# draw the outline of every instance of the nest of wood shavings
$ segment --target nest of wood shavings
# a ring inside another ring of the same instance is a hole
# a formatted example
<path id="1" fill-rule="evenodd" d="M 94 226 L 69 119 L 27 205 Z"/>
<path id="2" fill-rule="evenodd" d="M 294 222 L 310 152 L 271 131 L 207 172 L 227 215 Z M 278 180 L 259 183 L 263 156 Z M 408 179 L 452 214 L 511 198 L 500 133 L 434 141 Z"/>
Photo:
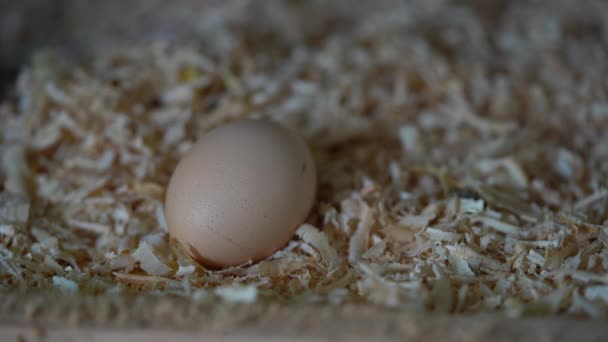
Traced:
<path id="1" fill-rule="evenodd" d="M 288 21 L 219 21 L 201 41 L 187 44 L 153 44 L 99 51 L 84 61 L 67 61 L 53 54 L 41 53 L 21 73 L 17 86 L 17 100 L 0 106 L 2 126 L 0 188 L 0 280 L 3 296 L 40 289 L 95 296 L 151 295 L 184 297 L 199 301 L 310 303 L 367 303 L 405 310 L 460 313 L 499 312 L 514 316 L 525 314 L 567 314 L 600 318 L 608 313 L 608 100 L 608 7 L 598 1 L 582 12 L 516 2 L 502 9 L 500 18 L 490 22 L 472 7 L 422 5 L 415 2 L 339 22 L 335 13 L 321 14 L 314 28 Z M 223 123 L 243 117 L 267 117 L 298 130 L 308 141 L 315 155 L 320 179 L 318 200 L 312 214 L 287 246 L 264 262 L 210 272 L 192 261 L 167 235 L 163 214 L 164 189 L 178 160 L 205 131 Z M 273 8 L 294 17 L 309 15 L 282 3 L 272 3 Z"/>

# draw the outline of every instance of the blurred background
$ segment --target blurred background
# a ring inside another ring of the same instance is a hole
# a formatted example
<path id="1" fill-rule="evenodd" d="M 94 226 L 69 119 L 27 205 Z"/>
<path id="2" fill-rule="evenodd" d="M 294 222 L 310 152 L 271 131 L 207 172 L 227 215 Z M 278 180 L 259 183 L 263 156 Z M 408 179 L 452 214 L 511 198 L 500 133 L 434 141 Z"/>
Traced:
<path id="1" fill-rule="evenodd" d="M 543 14 L 570 21 L 565 26 L 583 35 L 608 43 L 605 17 L 607 1 L 579 1 L 557 0 L 553 1 L 507 0 L 420 0 L 409 1 L 369 0 L 353 2 L 342 0 L 329 2 L 316 0 L 309 1 L 295 0 L 284 1 L 218 0 L 180 0 L 174 1 L 150 0 L 110 1 L 76 0 L 33 0 L 11 1 L 0 1 L 0 87 L 4 88 L 13 81 L 21 65 L 27 62 L 33 51 L 42 48 L 50 48 L 68 51 L 68 55 L 81 56 L 109 45 L 122 45 L 156 40 L 183 41 L 195 39 L 205 41 L 205 35 L 221 34 L 214 29 L 227 27 L 237 30 L 244 29 L 251 32 L 253 38 L 262 38 L 271 35 L 279 35 L 288 43 L 290 38 L 307 39 L 309 43 L 328 35 L 330 31 L 352 29 L 354 24 L 363 17 L 369 18 L 380 13 L 386 13 L 386 8 L 395 8 L 395 16 L 416 18 L 418 23 L 425 23 L 433 37 L 433 30 L 441 27 L 437 22 L 458 20 L 458 13 L 471 12 L 473 16 L 482 19 L 484 27 L 489 33 L 496 28 L 520 21 L 529 21 L 531 29 L 536 25 L 544 25 L 542 18 Z M 285 30 L 286 24 L 292 30 Z M 279 29 L 272 33 L 273 27 Z M 444 44 L 438 39 L 437 44 Z M 385 18 L 389 21 L 396 18 Z"/>

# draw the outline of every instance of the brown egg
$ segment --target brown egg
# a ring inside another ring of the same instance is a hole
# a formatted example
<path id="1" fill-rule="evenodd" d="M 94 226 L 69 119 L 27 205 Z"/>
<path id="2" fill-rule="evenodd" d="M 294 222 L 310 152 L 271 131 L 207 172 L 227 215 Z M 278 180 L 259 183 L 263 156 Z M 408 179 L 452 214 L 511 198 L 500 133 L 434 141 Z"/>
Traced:
<path id="1" fill-rule="evenodd" d="M 244 120 L 225 125 L 210 131 L 199 140 L 178 164 L 168 186 L 166 200 L 166 218 L 170 234 L 186 247 L 193 257 L 203 265 L 212 268 L 221 268 L 264 259 L 273 254 L 290 240 L 295 230 L 307 217 L 314 202 L 316 190 L 316 169 L 310 152 L 304 141 L 295 133 L 277 124 L 263 120 Z"/>

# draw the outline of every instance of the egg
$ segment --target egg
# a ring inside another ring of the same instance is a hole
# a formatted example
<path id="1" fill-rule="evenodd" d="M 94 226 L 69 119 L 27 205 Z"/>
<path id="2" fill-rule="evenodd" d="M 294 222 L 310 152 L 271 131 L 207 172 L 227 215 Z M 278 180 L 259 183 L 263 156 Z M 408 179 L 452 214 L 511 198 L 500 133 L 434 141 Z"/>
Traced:
<path id="1" fill-rule="evenodd" d="M 166 192 L 165 213 L 170 235 L 182 244 L 194 259 L 208 268 L 223 268 L 262 260 L 270 256 L 287 243 L 292 237 L 297 227 L 305 221 L 314 203 L 317 179 L 315 166 L 309 147 L 296 133 L 278 124 L 264 120 L 242 120 L 218 127 L 205 134 L 186 154 L 178 164 L 171 178 Z"/>

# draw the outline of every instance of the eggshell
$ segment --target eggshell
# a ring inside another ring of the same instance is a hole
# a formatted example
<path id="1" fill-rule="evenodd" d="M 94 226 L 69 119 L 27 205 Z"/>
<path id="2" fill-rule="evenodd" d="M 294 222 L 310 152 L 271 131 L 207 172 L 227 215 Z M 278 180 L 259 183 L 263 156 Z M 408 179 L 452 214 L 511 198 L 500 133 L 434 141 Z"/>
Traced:
<path id="1" fill-rule="evenodd" d="M 243 120 L 224 125 L 209 132 L 198 141 L 178 164 L 171 178 L 166 195 L 166 218 L 170 234 L 180 242 L 198 262 L 207 267 L 220 268 L 262 260 L 273 254 L 290 240 L 295 230 L 307 217 L 313 205 L 316 191 L 316 170 L 310 151 L 304 141 L 294 132 L 275 123 L 263 120 Z"/>

